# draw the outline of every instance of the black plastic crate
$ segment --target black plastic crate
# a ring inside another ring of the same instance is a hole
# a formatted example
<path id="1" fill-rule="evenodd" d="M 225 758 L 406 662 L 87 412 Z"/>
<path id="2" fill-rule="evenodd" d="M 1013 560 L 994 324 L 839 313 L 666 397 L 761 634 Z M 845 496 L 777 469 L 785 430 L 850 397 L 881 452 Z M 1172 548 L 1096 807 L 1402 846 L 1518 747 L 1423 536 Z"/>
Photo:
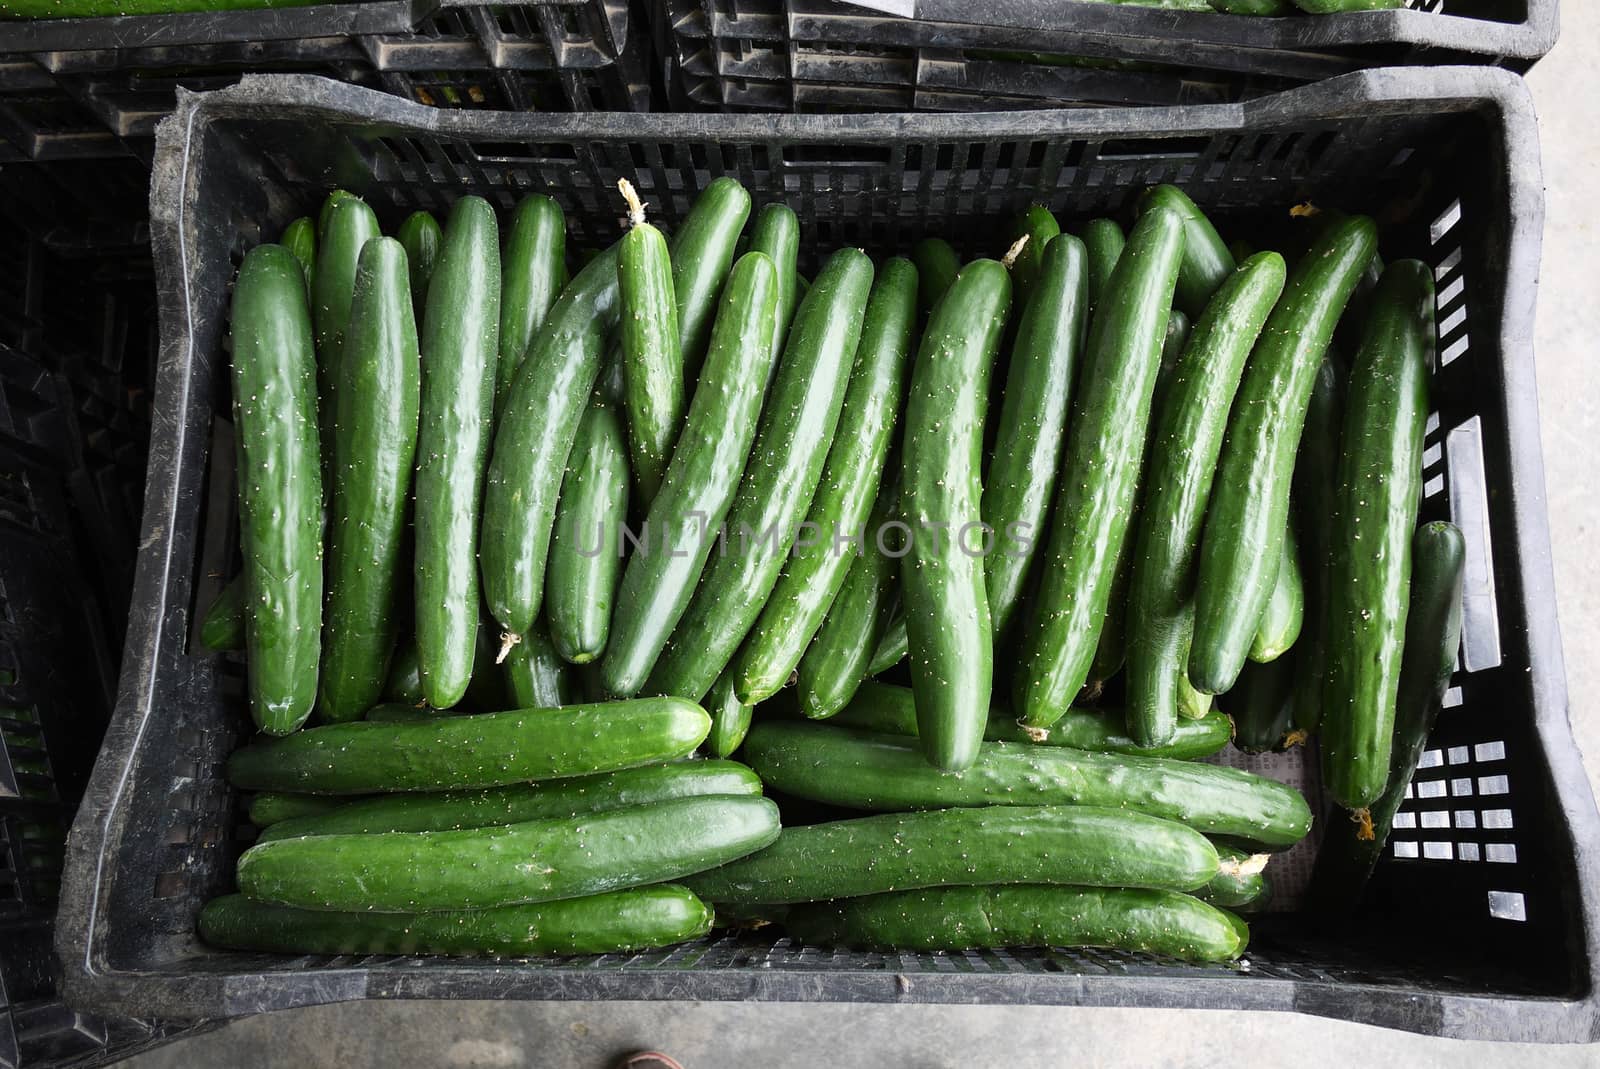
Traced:
<path id="1" fill-rule="evenodd" d="M 15 158 L 42 160 L 131 154 L 148 158 L 155 124 L 172 111 L 176 90 L 201 91 L 226 87 L 251 72 L 309 73 L 376 88 L 433 106 L 517 110 L 645 110 L 650 106 L 648 39 L 641 25 L 630 30 L 629 0 L 519 0 L 491 5 L 453 0 L 375 0 L 289 9 L 185 13 L 0 23 L 0 148 Z"/>
<path id="2" fill-rule="evenodd" d="M 118 707 L 71 841 L 58 944 L 71 1003 L 111 1015 L 222 1017 L 357 998 L 645 998 L 1034 1003 L 1294 1010 L 1449 1036 L 1572 1041 L 1600 1036 L 1593 981 L 1600 950 L 1600 820 L 1570 734 L 1554 606 L 1530 345 L 1542 207 L 1533 114 L 1520 80 L 1502 71 L 1441 67 L 1363 72 L 1241 105 L 984 114 L 863 116 L 519 115 L 440 111 L 312 78 L 260 77 L 218 94 L 184 98 L 159 137 L 151 204 L 163 327 L 145 530 Z M 1329 930 L 1294 912 L 1262 918 L 1245 962 L 1205 967 L 1102 951 L 863 954 L 797 945 L 756 931 L 644 954 L 503 964 L 394 957 L 292 957 L 212 951 L 193 931 L 199 906 L 232 887 L 235 861 L 252 836 L 223 771 L 226 756 L 250 731 L 238 660 L 207 655 L 192 634 L 232 549 L 233 487 L 224 341 L 230 277 L 242 252 L 319 202 L 333 180 L 364 195 L 389 226 L 417 207 L 439 210 L 469 191 L 507 211 L 527 189 L 560 198 L 575 246 L 609 243 L 619 231 L 615 179 L 626 174 L 668 225 L 682 218 L 697 190 L 722 173 L 740 179 L 758 201 L 782 199 L 801 216 L 809 265 L 846 242 L 882 255 L 931 232 L 989 254 L 1004 220 L 1037 199 L 1074 224 L 1096 213 L 1125 213 L 1146 183 L 1176 181 L 1215 215 L 1224 233 L 1279 237 L 1290 207 L 1306 200 L 1378 216 L 1386 256 L 1422 256 L 1437 269 L 1441 330 L 1423 514 L 1460 523 L 1471 547 L 1463 661 L 1368 907 L 1352 927 Z"/>
<path id="3" fill-rule="evenodd" d="M 1418 64 L 1484 64 L 1524 71 L 1553 47 L 1558 31 L 1557 0 L 1408 0 L 1404 10 L 1277 18 L 1172 11 L 1092 0 L 896 0 L 850 3 L 839 0 L 655 0 L 661 25 L 659 47 L 670 60 L 668 81 L 674 106 L 717 111 L 964 111 L 1080 105 L 1189 104 L 1245 99 L 1299 83 L 1370 67 Z"/>

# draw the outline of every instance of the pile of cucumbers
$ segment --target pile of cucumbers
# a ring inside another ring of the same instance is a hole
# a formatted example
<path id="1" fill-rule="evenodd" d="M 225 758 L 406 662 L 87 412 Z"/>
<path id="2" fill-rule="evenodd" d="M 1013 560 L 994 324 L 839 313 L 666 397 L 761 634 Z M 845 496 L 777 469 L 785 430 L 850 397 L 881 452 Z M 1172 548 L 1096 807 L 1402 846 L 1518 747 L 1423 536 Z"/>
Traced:
<path id="1" fill-rule="evenodd" d="M 619 183 L 622 235 L 606 250 L 568 250 L 561 206 L 532 194 L 501 224 L 488 201 L 463 196 L 443 224 L 418 211 L 386 238 L 370 206 L 343 190 L 242 260 L 231 306 L 232 367 L 242 569 L 201 621 L 206 645 L 244 652 L 256 738 L 228 763 L 261 836 L 238 862 L 238 892 L 207 904 L 200 931 L 213 945 L 298 953 L 569 954 L 641 949 L 701 936 L 716 923 L 780 923 L 803 941 L 909 949 L 1093 944 L 1220 961 L 1245 950 L 1244 912 L 1268 900 L 1267 860 L 1310 831 L 1310 805 L 1283 783 L 1199 760 L 1233 743 L 1251 753 L 1320 739 L 1326 795 L 1345 811 L 1320 852 L 1315 893 L 1336 906 L 1357 899 L 1431 727 L 1458 643 L 1463 539 L 1449 523 L 1417 524 L 1434 308 L 1431 272 L 1417 261 L 1382 262 L 1372 220 L 1325 211 L 1301 226 L 1293 257 L 1230 246 L 1180 189 L 1154 186 L 1137 199 L 1130 229 L 1096 218 L 1073 236 L 1035 205 L 988 257 L 964 262 L 937 237 L 878 264 L 857 248 L 821 256 L 813 279 L 798 274 L 802 237 L 795 213 L 717 178 L 668 237 L 627 181 Z M 870 815 L 786 828 L 765 787 L 796 807 L 819 803 Z"/>

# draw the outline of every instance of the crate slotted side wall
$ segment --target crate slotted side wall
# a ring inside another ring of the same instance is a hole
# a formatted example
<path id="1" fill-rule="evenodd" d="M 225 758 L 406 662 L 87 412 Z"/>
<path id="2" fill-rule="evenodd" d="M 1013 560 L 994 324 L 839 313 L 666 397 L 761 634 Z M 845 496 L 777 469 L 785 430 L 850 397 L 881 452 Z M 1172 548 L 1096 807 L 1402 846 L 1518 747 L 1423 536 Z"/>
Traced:
<path id="1" fill-rule="evenodd" d="M 70 997 L 105 1012 L 219 1017 L 356 998 L 716 998 L 1168 1005 L 1297 1010 L 1444 1035 L 1561 1040 L 1592 1038 L 1597 817 L 1569 732 L 1551 587 L 1529 344 L 1541 209 L 1531 110 L 1519 82 L 1497 71 L 1368 71 L 1243 106 L 1012 115 L 851 117 L 529 116 L 433 112 L 365 91 L 305 78 L 256 78 L 223 93 L 186 98 L 162 132 L 151 203 L 164 326 L 145 537 L 135 601 L 143 616 L 127 650 L 118 713 L 73 837 L 59 941 Z M 970 253 L 989 252 L 998 223 L 1038 199 L 1070 221 L 1126 210 L 1134 193 L 1151 182 L 1179 182 L 1230 231 L 1271 243 L 1301 200 L 1377 214 L 1387 257 L 1420 256 L 1435 266 L 1440 288 L 1441 366 L 1435 378 L 1424 515 L 1461 521 L 1474 553 L 1465 658 L 1408 811 L 1420 856 L 1382 864 L 1370 908 L 1351 929 L 1322 930 L 1295 914 L 1261 920 L 1245 964 L 1197 967 L 1098 950 L 873 955 L 795 946 L 757 931 L 644 954 L 521 963 L 224 954 L 201 945 L 192 928 L 202 902 L 231 888 L 234 862 L 249 840 L 238 794 L 223 781 L 224 758 L 247 734 L 240 664 L 199 652 L 191 633 L 232 551 L 232 451 L 226 447 L 226 294 L 239 257 L 339 184 L 362 192 L 389 226 L 418 206 L 438 210 L 471 191 L 505 212 L 527 191 L 552 193 L 566 208 L 572 246 L 609 243 L 619 233 L 615 178 L 627 174 L 668 225 L 684 216 L 696 191 L 721 173 L 746 183 L 757 202 L 782 198 L 800 215 L 812 259 L 845 242 L 882 254 L 940 232 Z M 1449 779 L 1469 780 L 1477 793 L 1455 795 Z"/>

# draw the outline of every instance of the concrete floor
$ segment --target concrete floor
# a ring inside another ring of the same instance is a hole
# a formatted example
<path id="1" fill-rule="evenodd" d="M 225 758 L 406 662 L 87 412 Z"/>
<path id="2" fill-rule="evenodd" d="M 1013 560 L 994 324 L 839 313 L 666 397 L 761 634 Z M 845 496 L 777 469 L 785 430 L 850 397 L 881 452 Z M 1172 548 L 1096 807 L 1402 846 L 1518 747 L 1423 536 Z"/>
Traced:
<path id="1" fill-rule="evenodd" d="M 1210 1068 L 1222 1064 L 1398 1065 L 1413 1069 L 1458 1069 L 1477 1065 L 1600 1066 L 1600 1048 L 1554 1048 L 1431 1040 L 1360 1026 L 1292 1015 L 1171 1011 L 902 1006 L 648 1003 L 376 1003 L 332 1006 L 254 1018 L 132 1060 L 129 1069 L 178 1069 L 223 1065 L 245 1069 L 334 1065 L 347 1069 L 379 1069 L 397 1061 L 443 1069 L 515 1067 L 602 1069 L 620 1052 L 653 1046 L 673 1053 L 690 1069 L 807 1066 L 937 1069 L 1003 1064 L 1015 1069 L 1128 1065 Z M 1595 338 L 1600 336 L 1600 245 L 1593 222 L 1593 179 L 1600 162 L 1594 103 L 1600 100 L 1600 74 L 1590 49 L 1600 44 L 1600 3 L 1572 0 L 1563 5 L 1563 44 L 1529 77 L 1542 119 L 1547 216 L 1536 344 L 1554 561 L 1574 724 L 1593 782 L 1600 783 L 1600 662 L 1587 659 L 1600 637 L 1600 494 L 1594 493 L 1594 446 L 1600 439 L 1600 406 L 1593 402 Z"/>

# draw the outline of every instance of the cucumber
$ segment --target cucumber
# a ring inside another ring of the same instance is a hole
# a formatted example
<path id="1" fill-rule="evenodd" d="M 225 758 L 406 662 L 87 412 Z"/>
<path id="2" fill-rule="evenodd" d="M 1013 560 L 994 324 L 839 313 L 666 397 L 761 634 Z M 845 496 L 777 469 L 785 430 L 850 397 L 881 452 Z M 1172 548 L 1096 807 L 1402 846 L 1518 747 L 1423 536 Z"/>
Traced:
<path id="1" fill-rule="evenodd" d="M 1079 416 L 1070 431 L 1032 620 L 1024 630 L 1022 659 L 1017 688 L 1017 709 L 1025 726 L 1046 728 L 1062 715 L 1088 678 L 1113 586 L 1116 563 L 1133 508 L 1172 293 L 1184 244 L 1184 220 L 1171 210 L 1156 205 L 1140 218 L 1109 281 L 1092 325 L 1085 361 L 1087 369 L 1077 405 Z"/>
<path id="2" fill-rule="evenodd" d="M 1321 908 L 1337 911 L 1352 910 L 1388 839 L 1396 812 L 1402 803 L 1433 728 L 1460 648 L 1465 545 L 1461 531 L 1452 524 L 1436 521 L 1422 525 L 1413 537 L 1409 609 L 1396 708 L 1397 712 L 1389 775 L 1383 795 L 1371 805 L 1371 838 L 1362 838 L 1362 827 L 1355 822 L 1335 820 L 1325 834 L 1316 860 L 1311 887 L 1312 900 Z"/>
<path id="3" fill-rule="evenodd" d="M 628 471 L 627 452 L 620 421 L 609 406 L 590 404 L 582 416 L 561 489 L 548 563 L 546 610 L 550 638 L 563 659 L 578 665 L 592 661 L 603 652 L 608 638 L 612 607 L 621 570 L 620 526 L 627 518 Z"/>
<path id="4" fill-rule="evenodd" d="M 1082 237 L 1085 246 L 1089 308 L 1091 313 L 1097 308 L 1126 245 L 1126 239 L 1120 226 L 1112 220 L 1103 218 L 1089 220 L 1085 226 Z M 1086 366 L 1081 373 L 1088 373 Z"/>
<path id="5" fill-rule="evenodd" d="M 566 664 L 549 638 L 541 621 L 537 621 L 508 652 L 502 664 L 505 688 L 514 708 L 551 708 L 573 704 L 579 700 L 575 681 L 570 678 Z"/>
<path id="6" fill-rule="evenodd" d="M 600 665 L 600 682 L 608 694 L 638 694 L 688 603 L 732 502 L 750 452 L 774 357 L 769 344 L 777 305 L 775 270 L 765 253 L 748 253 L 736 263 L 724 290 L 707 360 L 660 491 L 650 503 L 641 542 L 627 562 L 613 614 L 612 633 Z M 693 544 L 685 548 L 685 534 Z"/>
<path id="7" fill-rule="evenodd" d="M 712 758 L 726 758 L 735 752 L 742 743 L 750 727 L 754 711 L 752 706 L 739 700 L 730 673 L 725 672 L 713 685 L 705 700 L 705 706 L 713 723 L 705 745 Z"/>
<path id="8" fill-rule="evenodd" d="M 1183 218 L 1185 226 L 1184 250 L 1174 297 L 1174 306 L 1191 318 L 1198 319 L 1216 292 L 1236 269 L 1234 257 L 1208 218 L 1183 191 L 1173 185 L 1159 185 L 1148 188 L 1140 197 L 1135 211 L 1140 215 L 1159 204 L 1175 211 Z M 1257 4 L 1263 0 L 1245 0 Z M 1281 0 L 1264 0 L 1275 4 Z"/>
<path id="9" fill-rule="evenodd" d="M 667 241 L 659 229 L 645 220 L 644 208 L 627 179 L 619 179 L 619 189 L 629 205 L 630 228 L 619 243 L 618 274 L 620 310 L 619 325 L 629 446 L 635 483 L 641 503 L 647 507 L 658 490 L 684 418 L 685 388 L 677 307 Z"/>
<path id="10" fill-rule="evenodd" d="M 1305 602 L 1302 576 L 1293 524 L 1287 525 L 1282 544 L 1281 560 L 1276 579 L 1248 654 L 1249 660 L 1264 663 L 1276 660 L 1291 648 L 1298 639 L 1303 625 Z"/>
<path id="11" fill-rule="evenodd" d="M 502 406 L 533 340 L 567 282 L 565 216 L 559 204 L 550 196 L 531 194 L 521 199 L 515 210 L 503 253 L 498 354 L 495 397 Z"/>
<path id="12" fill-rule="evenodd" d="M 985 523 L 996 533 L 996 549 L 984 558 L 986 590 L 994 635 L 1003 643 L 1008 635 L 1037 555 L 1060 462 L 1071 393 L 1077 370 L 1087 311 L 1087 265 L 1083 242 L 1069 234 L 1051 239 L 1037 260 L 1031 296 L 1021 314 L 1012 351 L 995 445 L 984 485 L 981 512 Z"/>
<path id="13" fill-rule="evenodd" d="M 1384 10 L 1396 10 L 1406 7 L 1406 0 L 1293 0 L 1296 7 L 1305 12 L 1316 15 L 1323 15 L 1359 11 Z"/>
<path id="14" fill-rule="evenodd" d="M 924 317 L 930 314 L 953 282 L 961 269 L 960 259 L 951 245 L 942 238 L 931 237 L 920 240 L 914 247 L 911 258 L 918 273 L 918 309 Z"/>
<path id="15" fill-rule="evenodd" d="M 799 241 L 799 224 L 794 212 L 782 203 L 766 204 L 757 214 L 749 234 L 749 251 L 764 252 L 773 262 L 779 282 L 773 344 L 774 352 L 781 356 L 785 338 L 797 306 L 797 265 Z"/>
<path id="16" fill-rule="evenodd" d="M 248 806 L 248 815 L 252 824 L 263 829 L 281 822 L 325 813 L 344 804 L 340 799 L 321 796 L 265 792 L 252 797 Z"/>
<path id="17" fill-rule="evenodd" d="M 318 258 L 312 279 L 312 311 L 318 359 L 320 442 L 325 467 L 332 464 L 341 356 L 345 334 L 348 326 L 359 257 L 366 243 L 381 233 L 376 217 L 371 208 L 358 197 L 346 195 L 330 202 L 319 237 Z"/>
<path id="18" fill-rule="evenodd" d="M 1087 805 L 1129 809 L 1180 822 L 1205 834 L 1229 836 L 1274 849 L 1292 846 L 1307 834 L 1313 818 L 1305 799 L 1291 787 L 1238 769 L 1161 758 L 1095 753 L 1065 747 L 999 742 L 983 742 L 977 762 L 967 771 L 952 775 L 928 766 L 910 739 L 873 735 L 813 722 L 763 720 L 752 728 L 742 752 L 767 787 L 798 797 L 850 808 L 883 811 L 998 805 Z"/>
<path id="19" fill-rule="evenodd" d="M 1271 590 L 1281 555 L 1281 540 L 1287 527 L 1290 481 L 1311 391 L 1334 328 L 1354 286 L 1376 245 L 1376 228 L 1371 218 L 1352 216 L 1331 227 L 1295 267 L 1254 348 L 1235 399 L 1208 506 L 1196 584 L 1196 628 L 1188 666 L 1190 680 L 1200 691 L 1219 694 L 1232 686 L 1246 658 Z"/>
<path id="20" fill-rule="evenodd" d="M 335 394 L 337 401 L 326 540 L 327 600 L 325 608 L 317 709 L 322 719 L 333 722 L 355 719 L 380 699 L 396 640 L 396 605 L 403 592 L 406 523 L 418 429 L 420 394 L 420 360 L 404 248 L 393 238 L 373 238 L 361 251 Z"/>
<path id="21" fill-rule="evenodd" d="M 897 665 L 908 656 L 909 646 L 906 620 L 903 611 L 896 611 L 881 630 L 867 670 L 869 677 L 878 675 Z"/>
<path id="22" fill-rule="evenodd" d="M 1123 667 L 1126 657 L 1127 600 L 1131 581 L 1136 533 L 1141 525 L 1143 474 L 1142 470 L 1135 489 L 1135 507 L 1129 521 L 1130 527 L 1118 552 L 1107 609 L 1089 676 L 1091 690 L 1097 693 L 1111 677 Z M 1153 449 L 1161 429 L 1154 418 L 1162 409 L 1167 385 L 1187 344 L 1191 326 L 1187 314 L 1174 307 L 1170 312 L 1151 407 L 1152 418 L 1146 438 L 1146 457 Z"/>
<path id="23" fill-rule="evenodd" d="M 314 284 L 317 246 L 315 223 L 308 217 L 301 217 L 292 221 L 285 229 L 279 242 L 292 253 L 300 263 L 303 270 L 309 299 L 312 294 Z"/>
<path id="24" fill-rule="evenodd" d="M 240 650 L 245 647 L 244 603 L 245 587 L 244 576 L 240 575 L 229 581 L 207 609 L 201 621 L 199 636 L 202 644 L 213 651 L 222 652 Z"/>
<path id="25" fill-rule="evenodd" d="M 815 946 L 845 945 L 885 949 L 943 951 L 1024 946 L 1101 947 L 1203 961 L 1233 960 L 1243 952 L 1249 936 L 1243 922 L 1191 896 L 1173 891 L 1033 886 L 1000 886 L 905 891 L 793 908 L 786 913 L 785 926 L 794 942 Z"/>
<path id="26" fill-rule="evenodd" d="M 1325 788 L 1337 803 L 1353 811 L 1372 805 L 1383 792 L 1388 778 L 1399 670 L 1408 607 L 1412 536 L 1420 499 L 1424 427 L 1428 411 L 1427 380 L 1435 338 L 1432 271 L 1418 260 L 1393 262 L 1384 272 L 1350 376 L 1333 529 L 1322 761 Z"/>
<path id="27" fill-rule="evenodd" d="M 618 247 L 614 245 L 589 262 L 564 290 L 530 344 L 523 363 L 505 397 L 488 469 L 479 550 L 486 605 L 508 636 L 521 635 L 541 613 L 548 557 L 560 489 L 582 418 L 596 384 L 607 337 L 618 321 Z"/>
<path id="28" fill-rule="evenodd" d="M 407 636 L 400 640 L 391 659 L 387 678 L 380 696 L 384 702 L 416 705 L 425 701 L 422 688 L 418 651 L 414 637 Z"/>
<path id="29" fill-rule="evenodd" d="M 428 287 L 443 244 L 443 233 L 432 213 L 420 210 L 409 214 L 399 227 L 396 236 L 406 251 L 409 271 L 409 283 L 414 309 L 419 312 L 426 309 Z"/>
<path id="30" fill-rule="evenodd" d="M 665 698 L 437 718 L 411 723 L 352 722 L 314 728 L 289 738 L 256 742 L 235 751 L 228 761 L 228 777 L 237 788 L 319 794 L 357 794 L 378 791 L 430 791 L 507 785 L 620 769 L 683 756 L 700 744 L 709 729 L 709 718 L 699 707 L 678 699 Z"/>
<path id="31" fill-rule="evenodd" d="M 673 292 L 676 301 L 680 338 L 680 361 L 684 383 L 697 382 L 713 332 L 714 319 L 720 314 L 719 296 L 730 277 L 737 242 L 750 213 L 749 193 L 732 178 L 718 177 L 703 189 L 670 242 Z"/>
<path id="32" fill-rule="evenodd" d="M 383 795 L 347 802 L 332 810 L 279 821 L 261 836 L 260 841 L 311 835 L 439 831 L 517 824 L 532 820 L 555 819 L 685 797 L 716 795 L 760 795 L 763 787 L 756 775 L 743 765 L 728 761 L 688 760 L 545 782 L 475 791 Z"/>
<path id="33" fill-rule="evenodd" d="M 497 225 L 489 202 L 469 195 L 455 202 L 447 222 L 440 256 L 430 283 L 422 330 L 421 408 L 415 481 L 415 627 L 423 692 L 429 704 L 445 710 L 461 700 L 470 681 L 478 633 L 480 592 L 476 555 L 483 475 L 492 424 L 500 279 Z"/>
<path id="34" fill-rule="evenodd" d="M 1242 911 L 1259 911 L 1271 897 L 1272 885 L 1265 873 L 1269 855 L 1252 855 L 1232 845 L 1218 844 L 1216 848 L 1220 861 L 1219 872 L 1207 885 L 1193 892 L 1194 896 L 1204 902 L 1218 907 Z"/>
<path id="35" fill-rule="evenodd" d="M 868 526 L 870 540 L 863 552 L 852 560 L 845 580 L 822 625 L 796 667 L 796 702 L 802 714 L 815 719 L 830 717 L 846 706 L 866 677 L 875 642 L 891 608 L 896 602 L 895 583 L 898 576 L 898 558 L 889 553 L 898 547 L 888 542 L 889 524 L 899 518 L 899 487 L 898 466 L 890 465 Z"/>
<path id="36" fill-rule="evenodd" d="M 249 705 L 255 724 L 270 735 L 285 735 L 297 729 L 311 712 L 316 696 L 323 594 L 321 465 L 318 441 L 316 361 L 302 268 L 291 252 L 279 245 L 260 245 L 248 252 L 240 266 L 231 305 L 233 413 L 236 437 Z"/>
<path id="37" fill-rule="evenodd" d="M 1336 486 L 1343 412 L 1343 383 L 1339 366 L 1331 352 L 1319 368 L 1296 461 L 1292 484 L 1305 598 L 1308 607 L 1299 644 L 1300 652 L 1294 688 L 1294 726 L 1308 735 L 1317 731 L 1320 724 L 1326 675 L 1327 608 L 1330 594 L 1330 523 L 1336 508 Z"/>
<path id="38" fill-rule="evenodd" d="M 837 424 L 847 432 L 835 435 L 817 489 L 802 528 L 814 534 L 805 546 L 797 540 L 777 582 L 730 670 L 739 702 L 752 706 L 775 695 L 792 676 L 858 558 L 844 548 L 846 539 L 860 532 L 865 554 L 881 555 L 874 544 L 879 530 L 864 527 L 880 485 L 905 388 L 907 363 L 915 321 L 916 271 L 909 261 L 894 257 L 879 270 L 867 302 L 857 352 Z"/>
<path id="39" fill-rule="evenodd" d="M 993 635 L 981 555 L 973 555 L 962 539 L 981 526 L 983 426 L 991 371 L 1011 304 L 1010 272 L 996 260 L 980 259 L 967 264 L 930 314 L 912 371 L 904 424 L 902 509 L 911 531 L 909 553 L 901 560 L 901 578 L 914 687 L 918 696 L 919 739 L 929 763 L 948 772 L 967 768 L 976 759 L 992 680 Z"/>
<path id="40" fill-rule="evenodd" d="M 1035 203 L 1029 206 L 1016 220 L 1010 235 L 1012 242 L 1025 234 L 1030 238 L 1012 265 L 1012 278 L 1015 304 L 1022 309 L 1029 303 L 1034 285 L 1040 274 L 1047 244 L 1061 233 L 1059 223 L 1046 207 Z"/>
<path id="41" fill-rule="evenodd" d="M 675 799 L 572 817 L 457 831 L 312 836 L 261 843 L 244 852 L 237 865 L 237 881 L 241 892 L 253 899 L 308 909 L 384 913 L 487 908 L 576 897 L 667 881 L 723 864 L 771 844 L 780 832 L 777 806 L 765 797 L 705 796 Z"/>
<path id="42" fill-rule="evenodd" d="M 1248 661 L 1233 688 L 1217 700 L 1233 720 L 1235 745 L 1244 752 L 1253 754 L 1282 748 L 1292 720 L 1292 687 L 1297 668 L 1297 658 L 1292 654 L 1264 663 Z"/>
<path id="43" fill-rule="evenodd" d="M 672 883 L 559 901 L 462 912 L 378 914 L 363 912 L 340 913 L 300 909 L 257 902 L 236 894 L 213 899 L 200 911 L 199 928 L 202 939 L 214 947 L 292 954 L 450 956 L 523 958 L 536 955 L 610 954 L 665 946 L 706 935 L 713 923 L 712 910 L 689 891 Z"/>
<path id="44" fill-rule="evenodd" d="M 863 315 L 873 278 L 873 263 L 858 249 L 836 251 L 819 274 L 799 311 L 773 378 L 750 459 L 727 517 L 727 540 L 734 548 L 711 558 L 692 600 L 649 677 L 647 691 L 700 699 L 729 664 L 775 587 L 793 541 L 798 544 L 804 531 L 800 526 L 816 494 L 843 406 L 862 331 Z M 816 535 L 831 542 L 832 530 Z M 851 427 L 852 434 L 862 434 L 867 428 Z"/>
<path id="45" fill-rule="evenodd" d="M 925 887 L 1006 884 L 1046 884 L 1191 890 L 1205 886 L 1218 872 L 1218 852 L 1204 836 L 1180 824 L 1134 812 L 1084 806 L 992 807 L 869 816 L 785 829 L 771 846 L 723 867 L 688 878 L 685 883 L 706 901 L 738 908 L 830 900 Z"/>
<path id="46" fill-rule="evenodd" d="M 1188 683 L 1187 666 L 1194 627 L 1193 582 L 1199 541 L 1229 412 L 1252 347 L 1283 288 L 1286 270 L 1282 256 L 1269 252 L 1249 258 L 1224 282 L 1193 329 L 1154 418 L 1157 432 L 1151 442 L 1128 595 L 1128 733 L 1148 745 L 1159 742 L 1177 727 L 1179 715 L 1208 704 Z"/>
<path id="47" fill-rule="evenodd" d="M 1233 726 L 1225 715 L 1208 715 L 1181 723 L 1169 744 L 1153 748 L 1142 748 L 1124 733 L 1120 714 L 1110 711 L 1073 708 L 1052 726 L 1038 744 L 1070 747 L 1082 750 L 1190 760 L 1220 752 L 1228 743 Z M 911 690 L 870 680 L 862 685 L 849 703 L 832 719 L 833 724 L 879 734 L 910 736 L 916 735 L 916 712 Z M 988 741 L 1033 742 L 1008 711 L 991 707 L 984 736 Z"/>

